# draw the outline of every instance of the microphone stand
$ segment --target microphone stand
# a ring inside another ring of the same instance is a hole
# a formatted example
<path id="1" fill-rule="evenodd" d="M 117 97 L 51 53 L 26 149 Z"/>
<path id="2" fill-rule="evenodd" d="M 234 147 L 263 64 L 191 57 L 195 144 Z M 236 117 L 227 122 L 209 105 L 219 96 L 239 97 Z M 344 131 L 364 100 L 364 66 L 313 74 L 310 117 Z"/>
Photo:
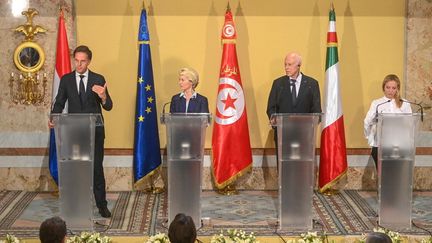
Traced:
<path id="1" fill-rule="evenodd" d="M 423 112 L 423 108 L 421 104 L 413 102 L 411 102 L 407 100 L 400 99 L 401 102 L 404 102 L 415 105 L 419 107 L 420 107 L 421 119 L 422 123 L 423 121 L 424 114 Z"/>
<path id="2" fill-rule="evenodd" d="M 164 103 L 162 110 L 162 114 L 160 119 L 161 123 L 165 123 L 165 113 L 166 115 L 165 110 L 166 106 L 171 103 L 171 101 L 169 102 Z"/>
<path id="3" fill-rule="evenodd" d="M 381 103 L 376 106 L 376 111 L 374 121 L 377 122 L 378 120 L 378 107 L 382 105 L 390 102 L 391 100 L 390 99 L 386 101 Z"/>

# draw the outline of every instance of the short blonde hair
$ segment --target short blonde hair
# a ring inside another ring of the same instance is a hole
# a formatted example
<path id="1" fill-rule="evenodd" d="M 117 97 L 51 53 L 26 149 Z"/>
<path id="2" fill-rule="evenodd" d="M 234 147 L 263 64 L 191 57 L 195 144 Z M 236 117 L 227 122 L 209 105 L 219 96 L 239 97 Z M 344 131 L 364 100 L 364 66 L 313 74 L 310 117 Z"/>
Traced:
<path id="1" fill-rule="evenodd" d="M 185 76 L 192 84 L 192 88 L 194 89 L 198 86 L 199 82 L 199 77 L 198 73 L 194 69 L 184 67 L 186 68 L 181 68 L 179 72 L 179 76 Z"/>

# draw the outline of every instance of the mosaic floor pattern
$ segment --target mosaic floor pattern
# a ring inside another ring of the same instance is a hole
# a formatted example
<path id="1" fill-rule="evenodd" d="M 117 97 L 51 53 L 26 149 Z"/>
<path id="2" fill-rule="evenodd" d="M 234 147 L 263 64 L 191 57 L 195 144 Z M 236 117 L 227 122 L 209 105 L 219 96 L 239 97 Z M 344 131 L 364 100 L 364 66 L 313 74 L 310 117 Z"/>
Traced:
<path id="1" fill-rule="evenodd" d="M 202 196 L 202 217 L 207 219 L 203 227 L 198 230 L 198 235 L 210 235 L 219 233 L 221 229 L 233 228 L 254 231 L 257 235 L 266 236 L 274 236 L 276 231 L 282 235 L 296 235 L 300 232 L 292 231 L 288 232 L 276 230 L 278 199 L 278 191 L 240 191 L 239 195 L 224 196 L 212 191 L 203 191 Z M 94 214 L 96 231 L 104 231 L 104 234 L 112 236 L 136 236 L 149 235 L 159 232 L 166 232 L 167 210 L 166 194 L 153 195 L 140 192 L 112 192 L 107 195 L 110 208 L 113 214 L 112 219 L 104 219 L 99 216 L 95 207 Z M 316 193 L 314 197 L 313 206 L 314 230 L 319 231 L 324 230 L 330 235 L 358 235 L 372 230 L 377 224 L 377 197 L 375 191 L 361 191 L 347 190 L 335 195 L 329 196 Z M 9 232 L 20 237 L 37 237 L 39 224 L 45 219 L 59 214 L 58 198 L 53 193 L 43 192 L 2 191 L 0 195 L 0 237 Z M 432 230 L 432 192 L 428 191 L 414 192 L 413 215 L 413 222 L 417 225 L 430 231 Z M 413 225 L 412 230 L 402 231 L 406 234 L 423 235 L 428 234 L 423 230 Z"/>

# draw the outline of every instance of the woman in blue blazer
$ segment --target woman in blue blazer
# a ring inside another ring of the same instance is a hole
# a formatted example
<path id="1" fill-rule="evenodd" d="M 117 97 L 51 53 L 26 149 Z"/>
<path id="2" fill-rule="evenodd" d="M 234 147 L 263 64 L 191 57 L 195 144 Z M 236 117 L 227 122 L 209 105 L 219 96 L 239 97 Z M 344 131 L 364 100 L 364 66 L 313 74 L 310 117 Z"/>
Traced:
<path id="1" fill-rule="evenodd" d="M 171 100 L 170 109 L 170 113 L 209 113 L 208 102 L 207 98 L 197 93 L 195 90 L 199 82 L 199 75 L 194 69 L 190 68 L 182 68 L 179 72 L 179 79 L 178 83 L 182 92 L 173 96 Z"/>

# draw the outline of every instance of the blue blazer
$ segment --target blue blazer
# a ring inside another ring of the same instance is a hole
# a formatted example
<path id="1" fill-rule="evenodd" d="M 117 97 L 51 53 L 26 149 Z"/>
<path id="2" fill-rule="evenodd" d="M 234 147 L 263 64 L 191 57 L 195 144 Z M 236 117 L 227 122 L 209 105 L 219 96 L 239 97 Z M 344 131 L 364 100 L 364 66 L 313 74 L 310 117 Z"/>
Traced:
<path id="1" fill-rule="evenodd" d="M 188 106 L 187 113 L 209 113 L 208 102 L 207 98 L 197 93 L 196 97 L 189 100 L 189 104 Z M 170 109 L 170 113 L 185 113 L 186 111 L 186 100 L 184 97 L 180 97 L 180 93 L 175 95 L 174 95 L 171 100 Z"/>

